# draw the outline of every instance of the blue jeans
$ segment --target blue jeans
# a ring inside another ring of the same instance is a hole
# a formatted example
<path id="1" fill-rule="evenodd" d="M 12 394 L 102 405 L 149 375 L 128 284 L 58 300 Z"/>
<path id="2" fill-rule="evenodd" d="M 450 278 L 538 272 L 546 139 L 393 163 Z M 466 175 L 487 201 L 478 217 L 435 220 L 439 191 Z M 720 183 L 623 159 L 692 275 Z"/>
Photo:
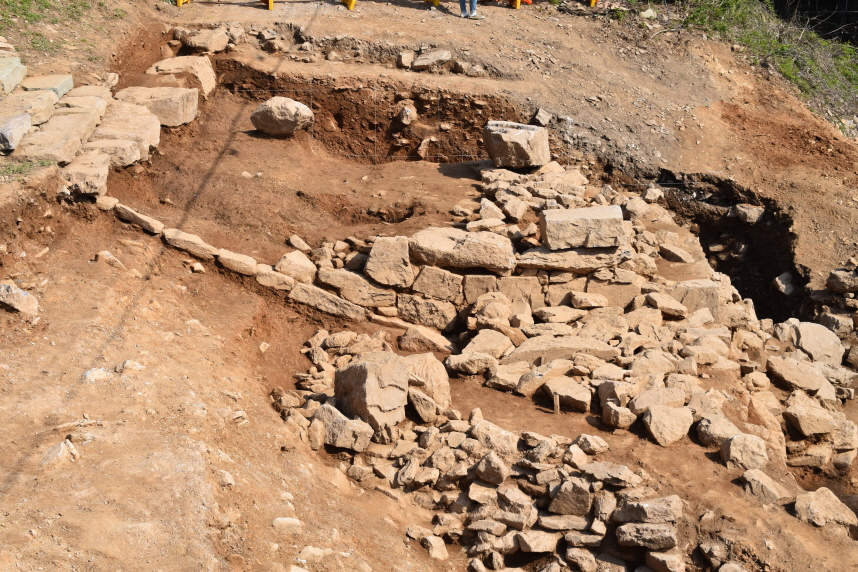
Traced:
<path id="1" fill-rule="evenodd" d="M 477 0 L 470 0 L 470 11 L 467 10 L 467 6 L 468 0 L 459 0 L 461 12 L 464 14 L 471 14 L 476 13 L 477 7 Z"/>

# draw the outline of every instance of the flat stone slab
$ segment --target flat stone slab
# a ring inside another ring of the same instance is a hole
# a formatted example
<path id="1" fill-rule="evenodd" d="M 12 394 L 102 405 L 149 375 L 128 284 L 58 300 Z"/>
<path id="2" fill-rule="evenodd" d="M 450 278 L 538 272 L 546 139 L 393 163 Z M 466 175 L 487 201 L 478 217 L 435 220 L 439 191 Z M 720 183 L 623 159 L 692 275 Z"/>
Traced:
<path id="1" fill-rule="evenodd" d="M 545 128 L 511 122 L 499 121 L 489 121 L 483 131 L 483 138 L 486 150 L 493 161 L 496 167 L 519 168 L 545 165 L 551 161 L 548 132 Z"/>
<path id="2" fill-rule="evenodd" d="M 98 114 L 94 111 L 81 110 L 83 112 L 64 115 L 56 115 L 43 125 L 42 130 L 26 136 L 15 152 L 18 157 L 34 160 L 48 160 L 63 164 L 71 162 L 82 148 L 82 142 L 88 139 L 98 123 Z"/>
<path id="3" fill-rule="evenodd" d="M 190 89 L 167 87 L 131 87 L 120 91 L 116 95 L 116 100 L 144 106 L 157 116 L 161 125 L 170 126 L 179 126 L 190 122 L 196 118 L 198 108 L 199 92 L 196 88 Z"/>
<path id="4" fill-rule="evenodd" d="M 26 78 L 21 82 L 21 86 L 25 91 L 44 90 L 52 90 L 58 97 L 62 97 L 74 87 L 74 83 L 72 75 L 62 75 L 52 75 L 34 76 Z"/>
<path id="5" fill-rule="evenodd" d="M 350 319 L 354 321 L 364 321 L 366 318 L 366 312 L 362 307 L 358 306 L 324 290 L 310 285 L 298 282 L 294 287 L 290 293 L 289 298 L 295 301 L 309 306 L 321 311 L 332 315 Z"/>
<path id="6" fill-rule="evenodd" d="M 141 159 L 139 147 L 135 141 L 127 140 L 100 140 L 96 141 L 91 141 L 83 145 L 84 151 L 96 151 L 104 153 L 108 155 L 111 166 L 125 167 L 134 163 Z"/>
<path id="7" fill-rule="evenodd" d="M 96 111 L 101 118 L 106 113 L 107 103 L 103 98 L 92 96 L 82 96 L 74 97 L 66 96 L 57 101 L 57 107 L 73 109 L 90 109 Z"/>
<path id="8" fill-rule="evenodd" d="M 21 64 L 20 58 L 16 57 L 4 57 L 0 59 L 0 88 L 5 93 L 9 93 L 16 88 L 26 76 L 27 72 L 27 67 Z"/>
<path id="9" fill-rule="evenodd" d="M 59 100 L 53 91 L 36 91 L 34 92 L 18 92 L 10 94 L 0 101 L 0 112 L 24 112 L 29 113 L 32 125 L 40 125 L 46 122 L 53 116 L 55 103 Z"/>
<path id="10" fill-rule="evenodd" d="M 104 117 L 91 137 L 91 141 L 104 140 L 131 140 L 137 144 L 141 160 L 148 159 L 150 147 L 157 147 L 160 141 L 160 122 L 157 116 L 143 106 L 124 102 L 114 101 L 108 108 Z"/>
<path id="11" fill-rule="evenodd" d="M 66 95 L 66 97 L 99 97 L 107 102 L 113 99 L 112 93 L 107 86 L 97 85 L 88 85 L 86 86 L 81 86 L 71 89 Z"/>

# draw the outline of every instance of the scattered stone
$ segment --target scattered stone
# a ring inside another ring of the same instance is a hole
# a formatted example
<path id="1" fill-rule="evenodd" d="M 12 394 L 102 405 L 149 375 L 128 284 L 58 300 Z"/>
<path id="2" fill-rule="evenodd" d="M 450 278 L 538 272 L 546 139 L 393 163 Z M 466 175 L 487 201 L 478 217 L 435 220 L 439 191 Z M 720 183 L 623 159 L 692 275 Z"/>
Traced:
<path id="1" fill-rule="evenodd" d="M 171 246 L 187 252 L 203 260 L 213 260 L 218 253 L 218 249 L 204 242 L 199 236 L 183 232 L 177 229 L 164 229 L 163 234 L 164 240 Z"/>
<path id="2" fill-rule="evenodd" d="M 512 244 L 509 239 L 490 232 L 469 232 L 452 228 L 428 228 L 415 233 L 409 240 L 410 255 L 418 262 L 432 266 L 460 268 L 483 268 L 500 275 L 509 275 L 516 266 L 516 260 Z"/>
<path id="3" fill-rule="evenodd" d="M 613 519 L 619 522 L 631 522 L 656 524 L 667 523 L 675 523 L 683 517 L 683 504 L 679 496 L 673 494 L 672 496 L 628 503 L 613 514 Z"/>
<path id="4" fill-rule="evenodd" d="M 284 254 L 275 266 L 275 270 L 290 277 L 299 282 L 310 284 L 314 282 L 317 270 L 315 264 L 302 252 L 298 250 Z"/>
<path id="5" fill-rule="evenodd" d="M 73 76 L 69 75 L 45 75 L 41 76 L 34 76 L 28 77 L 22 81 L 20 85 L 25 91 L 46 90 L 50 90 L 54 92 L 58 98 L 64 97 L 74 86 Z"/>
<path id="6" fill-rule="evenodd" d="M 272 525 L 275 531 L 281 534 L 287 534 L 300 535 L 303 530 L 303 525 L 301 521 L 295 518 L 282 517 L 273 519 Z"/>
<path id="7" fill-rule="evenodd" d="M 704 413 L 697 426 L 697 435 L 702 444 L 706 446 L 716 446 L 720 448 L 724 441 L 742 432 L 728 419 L 724 415 L 717 413 Z"/>
<path id="8" fill-rule="evenodd" d="M 361 307 L 351 303 L 328 292 L 319 288 L 301 282 L 297 282 L 288 297 L 295 301 L 312 307 L 326 313 L 337 316 L 360 322 L 366 320 L 366 311 Z M 277 270 L 281 271 L 278 264 Z M 287 272 L 281 272 L 288 275 Z"/>
<path id="9" fill-rule="evenodd" d="M 817 435 L 824 435 L 830 433 L 836 429 L 837 425 L 831 414 L 821 407 L 817 406 L 801 405 L 792 405 L 785 410 L 783 414 L 784 418 L 800 433 L 805 437 L 811 437 Z"/>
<path id="10" fill-rule="evenodd" d="M 0 284 L 0 307 L 13 310 L 30 316 L 34 316 L 38 314 L 39 305 L 37 299 L 25 291 L 15 286 L 8 284 Z"/>
<path id="11" fill-rule="evenodd" d="M 547 553 L 554 552 L 561 537 L 558 533 L 547 532 L 534 530 L 529 530 L 516 533 L 515 539 L 521 551 L 527 553 Z"/>
<path id="12" fill-rule="evenodd" d="M 115 205 L 113 210 L 118 218 L 125 221 L 138 226 L 147 232 L 155 235 L 159 235 L 163 231 L 164 227 L 163 223 L 145 215 L 143 215 L 121 203 Z"/>
<path id="13" fill-rule="evenodd" d="M 368 447 L 374 432 L 372 427 L 360 419 L 350 420 L 338 410 L 327 404 L 323 404 L 318 408 L 313 416 L 313 423 L 319 423 L 323 429 L 323 442 L 328 445 L 336 447 L 349 449 L 358 452 L 362 452 Z"/>
<path id="14" fill-rule="evenodd" d="M 758 222 L 765 212 L 765 208 L 748 204 L 739 204 L 734 206 L 734 211 L 739 219 L 743 222 L 749 224 L 754 224 Z"/>
<path id="15" fill-rule="evenodd" d="M 206 56 L 181 56 L 160 61 L 148 68 L 145 73 L 152 75 L 176 75 L 185 73 L 190 75 L 196 79 L 199 83 L 204 97 L 208 97 L 217 85 L 216 78 L 210 59 Z"/>
<path id="16" fill-rule="evenodd" d="M 410 68 L 416 71 L 421 71 L 443 65 L 452 59 L 452 56 L 450 52 L 445 50 L 436 50 L 421 54 L 415 58 Z"/>
<path id="17" fill-rule="evenodd" d="M 395 237 L 377 237 L 374 243 L 365 267 L 365 271 L 372 279 L 381 284 L 400 287 L 410 287 L 414 282 L 414 274 L 409 257 L 409 243 L 408 238 L 401 236 Z"/>
<path id="18" fill-rule="evenodd" d="M 451 342 L 437 331 L 431 328 L 417 325 L 413 325 L 408 327 L 405 333 L 398 338 L 398 345 L 401 350 L 412 352 L 433 352 L 449 354 L 453 352 L 453 347 Z"/>
<path id="19" fill-rule="evenodd" d="M 249 276 L 255 276 L 258 264 L 256 260 L 252 257 L 223 249 L 219 249 L 216 254 L 218 260 L 224 267 L 237 273 Z"/>
<path id="20" fill-rule="evenodd" d="M 820 362 L 834 366 L 840 366 L 845 350 L 836 334 L 822 325 L 810 322 L 801 322 L 795 327 L 796 337 L 796 346 L 808 354 L 814 362 Z"/>
<path id="21" fill-rule="evenodd" d="M 638 546 L 654 550 L 669 550 L 677 545 L 676 529 L 672 526 L 665 524 L 637 524 L 631 523 L 625 524 L 617 528 L 616 532 L 618 544 L 626 546 Z"/>
<path id="22" fill-rule="evenodd" d="M 256 279 L 260 285 L 279 290 L 288 292 L 294 287 L 295 281 L 290 277 L 275 271 L 271 265 L 257 264 Z"/>

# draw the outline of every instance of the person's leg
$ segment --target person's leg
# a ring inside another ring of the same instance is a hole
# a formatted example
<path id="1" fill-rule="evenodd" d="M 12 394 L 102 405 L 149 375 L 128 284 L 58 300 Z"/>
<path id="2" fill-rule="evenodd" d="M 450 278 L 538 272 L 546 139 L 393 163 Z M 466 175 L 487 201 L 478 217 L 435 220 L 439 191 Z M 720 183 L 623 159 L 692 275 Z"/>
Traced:
<path id="1" fill-rule="evenodd" d="M 470 0 L 470 14 L 476 14 L 477 6 L 477 0 Z"/>
<path id="2" fill-rule="evenodd" d="M 466 18 L 464 17 L 468 17 L 467 4 L 468 0 L 459 0 L 461 13 L 461 17 Z"/>

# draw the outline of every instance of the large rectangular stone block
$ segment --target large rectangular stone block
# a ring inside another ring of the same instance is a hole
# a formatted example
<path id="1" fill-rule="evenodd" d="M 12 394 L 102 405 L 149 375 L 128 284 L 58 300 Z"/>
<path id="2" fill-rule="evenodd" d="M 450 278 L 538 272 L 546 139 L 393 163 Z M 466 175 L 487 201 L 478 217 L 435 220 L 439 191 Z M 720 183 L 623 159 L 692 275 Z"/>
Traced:
<path id="1" fill-rule="evenodd" d="M 582 247 L 587 248 L 606 248 L 619 246 L 625 243 L 626 239 L 622 224 L 623 220 L 622 209 L 616 205 L 584 208 L 544 210 L 540 216 L 540 226 L 543 243 L 551 250 Z"/>

